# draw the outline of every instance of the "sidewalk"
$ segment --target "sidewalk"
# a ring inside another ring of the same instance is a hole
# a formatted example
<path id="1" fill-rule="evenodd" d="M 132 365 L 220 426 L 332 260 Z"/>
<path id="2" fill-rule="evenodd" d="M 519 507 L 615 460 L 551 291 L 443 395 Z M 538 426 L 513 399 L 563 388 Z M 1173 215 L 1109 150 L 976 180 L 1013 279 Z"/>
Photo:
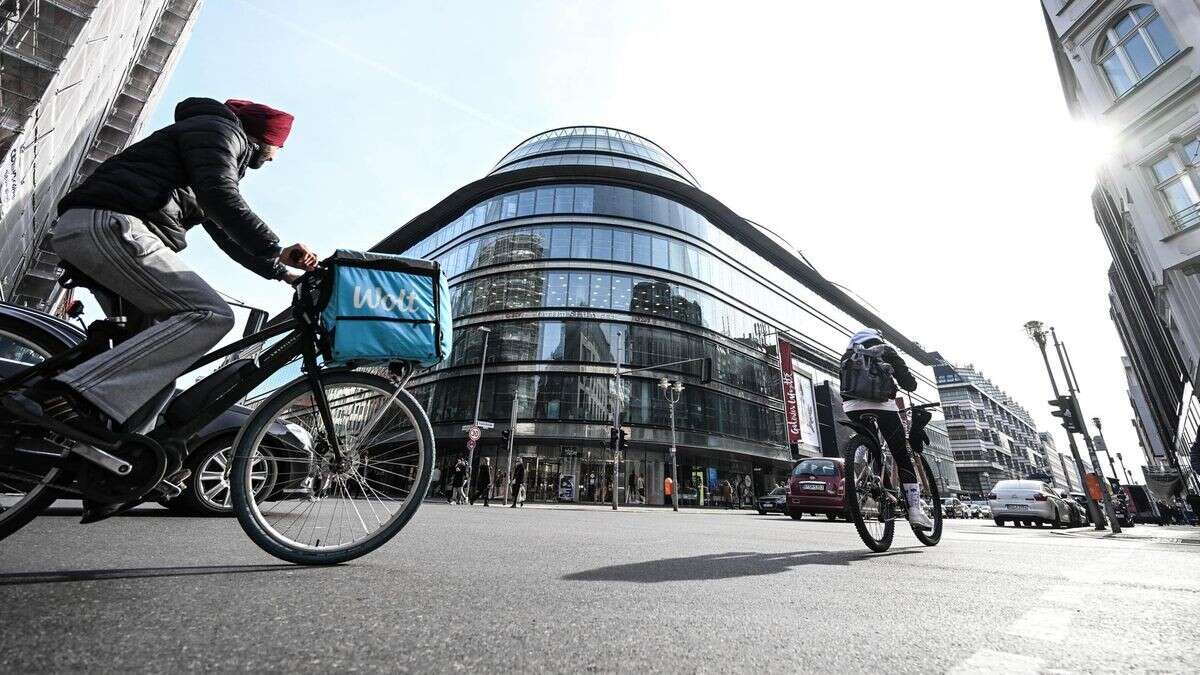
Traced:
<path id="1" fill-rule="evenodd" d="M 577 511 L 612 510 L 611 504 L 565 502 L 561 503 L 539 502 L 527 502 L 520 508 L 544 510 L 562 510 Z M 728 509 L 722 507 L 709 507 L 681 506 L 679 513 L 691 513 L 714 514 L 720 513 L 729 514 L 758 515 L 754 508 Z M 670 505 L 647 505 L 643 504 L 629 505 L 621 504 L 619 511 L 638 512 L 659 512 L 672 509 Z M 437 498 L 427 497 L 424 502 L 447 504 L 445 498 Z M 502 500 L 492 499 L 490 509 L 504 506 Z M 475 506 L 482 506 L 482 502 L 477 502 Z"/>
<path id="2" fill-rule="evenodd" d="M 1131 528 L 1122 528 L 1121 534 L 1115 534 L 1108 530 L 1098 531 L 1090 526 L 1068 530 L 1050 530 L 1050 534 L 1060 536 L 1082 538 L 1144 541 L 1148 543 L 1187 544 L 1200 545 L 1200 527 L 1195 527 L 1176 525 L 1163 526 L 1140 524 Z"/>

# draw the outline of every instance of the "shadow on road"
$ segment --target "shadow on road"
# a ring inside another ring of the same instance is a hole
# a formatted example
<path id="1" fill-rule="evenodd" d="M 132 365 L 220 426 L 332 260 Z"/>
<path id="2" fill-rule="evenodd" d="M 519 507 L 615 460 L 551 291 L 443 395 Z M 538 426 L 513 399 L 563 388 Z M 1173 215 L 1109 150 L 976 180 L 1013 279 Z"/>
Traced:
<path id="1" fill-rule="evenodd" d="M 864 551 L 805 551 L 786 553 L 768 553 L 734 552 L 658 560 L 603 567 L 565 575 L 563 580 L 580 581 L 624 581 L 642 583 L 713 580 L 775 574 L 806 565 L 835 565 L 844 566 L 874 558 L 917 553 L 921 547 L 897 549 L 881 554 Z"/>
<path id="2" fill-rule="evenodd" d="M 124 579 L 253 573 L 303 569 L 294 565 L 286 564 L 207 566 L 115 569 L 71 570 L 52 572 L 33 572 L 0 574 L 0 586 Z"/>

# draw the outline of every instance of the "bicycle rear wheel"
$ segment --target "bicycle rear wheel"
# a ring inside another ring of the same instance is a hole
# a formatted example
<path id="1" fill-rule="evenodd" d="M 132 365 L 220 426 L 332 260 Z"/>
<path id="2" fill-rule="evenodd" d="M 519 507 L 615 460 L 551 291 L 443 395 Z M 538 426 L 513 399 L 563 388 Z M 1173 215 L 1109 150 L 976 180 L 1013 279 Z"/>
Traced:
<path id="1" fill-rule="evenodd" d="M 302 377 L 281 389 L 260 405 L 235 442 L 230 479 L 234 510 L 244 531 L 265 551 L 290 563 L 324 565 L 347 562 L 373 551 L 396 535 L 414 515 L 428 486 L 434 459 L 434 437 L 425 412 L 411 395 L 380 376 L 358 371 L 323 374 L 321 378 L 335 428 L 327 431 L 318 410 L 308 378 Z M 277 479 L 270 495 L 254 499 L 254 468 L 265 462 L 272 465 Z M 328 439 L 335 435 L 343 455 L 340 462 L 334 455 Z"/>
<path id="2" fill-rule="evenodd" d="M 927 460 L 922 454 L 913 453 L 914 463 L 920 489 L 921 499 L 929 504 L 929 508 L 925 509 L 933 524 L 933 530 L 925 531 L 915 527 L 912 528 L 915 536 L 926 546 L 934 546 L 939 543 L 943 527 L 939 490 Z"/>
<path id="3" fill-rule="evenodd" d="M 889 549 L 894 538 L 895 522 L 895 505 L 883 489 L 882 478 L 882 453 L 877 444 L 863 435 L 854 435 L 845 447 L 845 490 L 849 514 L 862 541 L 874 552 L 883 552 Z"/>
<path id="4" fill-rule="evenodd" d="M 60 466 L 68 452 L 65 445 L 58 445 L 42 434 L 23 434 L 18 426 L 0 412 L 0 479 L 0 541 L 16 532 L 51 505 L 61 495 L 54 486 L 69 485 L 72 481 L 71 472 Z M 3 372 L 10 375 L 21 368 L 33 366 L 55 354 L 71 347 L 59 339 L 9 317 L 0 317 L 0 359 L 5 367 Z M 34 454 L 17 452 L 18 447 L 40 453 Z"/>

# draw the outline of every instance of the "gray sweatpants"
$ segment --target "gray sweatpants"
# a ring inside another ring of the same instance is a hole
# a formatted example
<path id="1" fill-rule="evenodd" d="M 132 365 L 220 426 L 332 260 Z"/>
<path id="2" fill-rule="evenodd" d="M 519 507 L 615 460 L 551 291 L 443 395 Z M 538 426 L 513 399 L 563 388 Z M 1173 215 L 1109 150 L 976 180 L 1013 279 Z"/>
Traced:
<path id="1" fill-rule="evenodd" d="M 228 304 L 137 218 L 105 210 L 91 209 L 71 209 L 59 217 L 52 240 L 55 252 L 108 290 L 95 295 L 108 316 L 125 312 L 140 332 L 115 347 L 54 378 L 70 387 L 119 422 L 125 422 L 152 400 L 163 404 L 173 390 L 173 382 L 202 355 L 215 346 L 234 325 L 234 316 Z M 152 418 L 136 424 L 143 432 Z"/>

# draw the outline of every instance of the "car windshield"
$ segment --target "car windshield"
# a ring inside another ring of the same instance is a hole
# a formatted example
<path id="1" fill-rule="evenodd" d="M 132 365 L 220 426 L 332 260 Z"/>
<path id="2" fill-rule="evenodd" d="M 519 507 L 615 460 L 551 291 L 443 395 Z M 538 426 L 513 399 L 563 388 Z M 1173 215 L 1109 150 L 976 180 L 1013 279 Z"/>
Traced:
<path id="1" fill-rule="evenodd" d="M 792 475 L 797 476 L 805 475 L 826 476 L 836 476 L 836 466 L 833 461 L 824 459 L 808 459 L 800 462 L 793 470 Z"/>

